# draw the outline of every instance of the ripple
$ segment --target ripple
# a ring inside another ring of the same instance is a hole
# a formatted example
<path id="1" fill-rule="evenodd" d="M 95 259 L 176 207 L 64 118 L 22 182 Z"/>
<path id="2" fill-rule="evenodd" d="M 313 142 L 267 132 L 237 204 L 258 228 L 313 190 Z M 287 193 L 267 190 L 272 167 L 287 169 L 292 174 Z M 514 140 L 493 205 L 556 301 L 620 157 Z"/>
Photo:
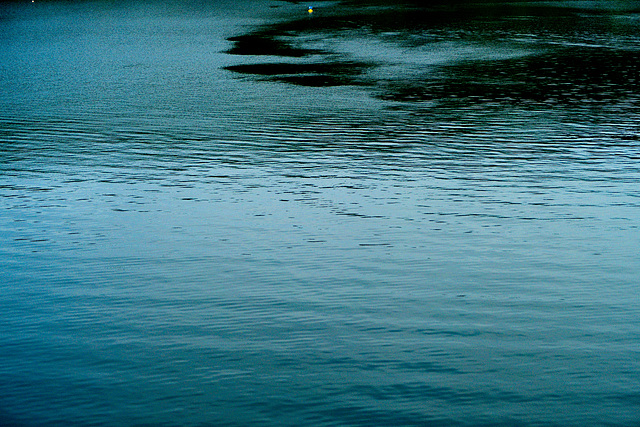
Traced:
<path id="1" fill-rule="evenodd" d="M 623 11 L 600 14 L 538 4 L 493 7 L 456 4 L 381 8 L 368 2 L 319 2 L 310 18 L 305 4 L 234 1 L 230 2 L 115 4 L 17 4 L 9 6 L 2 48 L 0 116 L 0 321 L 4 327 L 0 342 L 0 424 L 105 424 L 259 425 L 344 424 L 479 425 L 632 424 L 637 420 L 638 256 L 640 154 L 637 97 L 637 19 Z"/>

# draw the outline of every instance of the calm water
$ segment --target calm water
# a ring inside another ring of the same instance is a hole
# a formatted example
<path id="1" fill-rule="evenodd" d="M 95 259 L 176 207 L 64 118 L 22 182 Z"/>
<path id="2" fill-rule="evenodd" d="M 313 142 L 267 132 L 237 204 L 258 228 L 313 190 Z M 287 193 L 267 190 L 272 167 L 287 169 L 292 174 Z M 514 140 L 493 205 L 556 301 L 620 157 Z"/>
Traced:
<path id="1" fill-rule="evenodd" d="M 490 8 L 455 5 L 427 8 L 320 2 L 309 15 L 307 5 L 272 1 L 208 2 L 29 2 L 0 4 L 0 425 L 640 425 L 640 14 L 636 2 L 568 2 L 588 9 L 574 10 L 562 2 Z"/>

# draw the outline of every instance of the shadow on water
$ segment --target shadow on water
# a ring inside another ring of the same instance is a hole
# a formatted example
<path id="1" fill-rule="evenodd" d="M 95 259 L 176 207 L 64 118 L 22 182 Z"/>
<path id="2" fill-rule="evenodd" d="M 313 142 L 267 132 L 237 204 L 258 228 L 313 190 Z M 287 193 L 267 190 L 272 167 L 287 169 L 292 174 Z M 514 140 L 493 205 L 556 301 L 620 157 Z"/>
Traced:
<path id="1" fill-rule="evenodd" d="M 522 58 L 497 61 L 471 61 L 445 67 L 447 72 L 445 77 L 438 79 L 426 79 L 419 81 L 399 81 L 391 83 L 381 97 L 398 101 L 453 100 L 460 99 L 482 101 L 571 103 L 584 101 L 591 102 L 613 102 L 624 98 L 637 96 L 640 92 L 640 52 L 633 52 L 608 49 L 583 47 L 560 49 L 554 52 Z"/>
<path id="2" fill-rule="evenodd" d="M 376 98 L 404 102 L 472 102 L 543 103 L 614 102 L 637 97 L 639 93 L 640 51 L 634 41 L 638 25 L 636 2 L 615 2 L 619 8 L 596 7 L 600 2 L 590 2 L 588 10 L 571 7 L 577 2 L 556 2 L 536 3 L 518 2 L 487 5 L 462 1 L 454 2 L 384 1 L 344 1 L 301 19 L 291 19 L 265 25 L 229 39 L 233 44 L 227 54 L 251 56 L 245 63 L 224 67 L 245 77 L 306 86 L 337 86 L 346 85 L 367 87 Z M 255 57 L 264 57 L 269 61 L 261 62 Z"/>
<path id="3" fill-rule="evenodd" d="M 364 70 L 372 65 L 362 62 L 348 62 L 309 63 L 272 63 L 244 64 L 226 67 L 226 69 L 239 73 L 250 74 L 260 76 L 265 76 L 270 80 L 285 82 L 308 86 L 331 86 L 361 84 L 366 84 L 366 79 L 359 80 Z"/>

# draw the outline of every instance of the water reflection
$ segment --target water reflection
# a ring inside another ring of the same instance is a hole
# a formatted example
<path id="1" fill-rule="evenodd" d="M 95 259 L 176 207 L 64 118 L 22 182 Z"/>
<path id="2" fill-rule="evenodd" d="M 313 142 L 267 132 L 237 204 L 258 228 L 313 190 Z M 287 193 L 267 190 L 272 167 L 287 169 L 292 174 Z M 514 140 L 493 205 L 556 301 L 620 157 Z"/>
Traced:
<path id="1" fill-rule="evenodd" d="M 320 87 L 344 85 L 362 84 L 367 81 L 357 80 L 362 73 L 371 64 L 352 62 L 338 61 L 332 62 L 310 63 L 267 63 L 234 65 L 225 67 L 228 70 L 245 74 L 252 74 L 260 76 L 266 76 L 269 80 L 285 82 L 308 86 L 316 86 Z"/>
<path id="2" fill-rule="evenodd" d="M 637 98 L 640 53 L 635 42 L 639 22 L 629 18 L 629 11 L 590 9 L 572 9 L 565 3 L 480 5 L 466 2 L 436 3 L 425 6 L 409 3 L 392 7 L 377 7 L 367 2 L 356 4 L 348 3 L 328 5 L 325 13 L 312 19 L 285 20 L 263 26 L 246 34 L 229 38 L 233 45 L 228 54 L 273 57 L 268 63 L 252 62 L 225 67 L 231 71 L 270 80 L 310 86 L 329 86 L 342 85 L 365 86 L 380 99 L 406 102 L 427 101 L 545 103 L 613 102 Z M 276 59 L 289 57 L 286 62 Z"/>
<path id="3" fill-rule="evenodd" d="M 544 53 L 515 59 L 468 62 L 442 67 L 444 76 L 439 79 L 430 79 L 428 75 L 422 80 L 391 82 L 380 96 L 386 99 L 406 101 L 441 100 L 471 102 L 533 102 L 562 103 L 599 102 L 614 103 L 624 100 L 636 100 L 640 92 L 640 51 L 626 51 L 594 47 L 573 47 L 569 48 L 550 49 Z"/>

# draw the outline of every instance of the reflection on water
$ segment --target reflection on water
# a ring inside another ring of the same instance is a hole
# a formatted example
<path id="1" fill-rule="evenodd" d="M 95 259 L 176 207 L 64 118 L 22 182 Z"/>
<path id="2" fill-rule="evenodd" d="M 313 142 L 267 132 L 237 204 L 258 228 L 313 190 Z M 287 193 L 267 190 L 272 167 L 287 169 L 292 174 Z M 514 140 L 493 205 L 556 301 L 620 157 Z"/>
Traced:
<path id="1" fill-rule="evenodd" d="M 378 96 L 388 100 L 409 101 L 430 101 L 451 100 L 476 101 L 557 102 L 610 101 L 633 98 L 638 92 L 638 50 L 636 40 L 637 20 L 627 11 L 621 15 L 610 10 L 565 8 L 553 3 L 468 5 L 464 2 L 446 7 L 441 3 L 432 3 L 427 6 L 409 5 L 402 7 L 372 7 L 367 2 L 350 7 L 326 6 L 326 14 L 261 26 L 247 34 L 228 38 L 234 45 L 227 53 L 240 55 L 305 58 L 301 61 L 251 63 L 226 67 L 231 71 L 266 76 L 270 80 L 313 86 L 344 85 L 378 86 Z"/>
<path id="2" fill-rule="evenodd" d="M 238 1 L 225 3 L 17 3 L 0 5 L 0 305 L 0 424 L 213 425 L 497 425 L 636 424 L 639 420 L 638 308 L 639 228 L 638 16 L 628 2 L 616 2 L 617 8 L 576 9 L 557 2 L 486 7 L 459 2 L 386 6 L 369 2 L 317 2 L 310 17 L 305 3 Z"/>

